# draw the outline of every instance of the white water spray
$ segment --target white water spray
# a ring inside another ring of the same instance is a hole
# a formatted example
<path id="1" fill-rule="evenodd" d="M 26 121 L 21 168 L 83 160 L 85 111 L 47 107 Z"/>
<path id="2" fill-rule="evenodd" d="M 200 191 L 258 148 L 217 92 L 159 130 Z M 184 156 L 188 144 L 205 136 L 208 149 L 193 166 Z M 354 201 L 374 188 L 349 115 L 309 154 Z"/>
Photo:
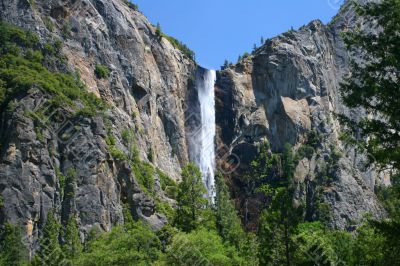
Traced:
<path id="1" fill-rule="evenodd" d="M 199 167 L 202 174 L 203 181 L 207 189 L 207 198 L 213 201 L 215 193 L 214 184 L 215 156 L 215 136 L 216 132 L 215 121 L 215 100 L 214 87 L 216 79 L 216 72 L 213 70 L 202 70 L 197 72 L 196 85 L 198 94 L 198 98 L 200 106 L 200 115 L 201 125 L 195 137 L 197 139 L 193 142 L 197 144 L 193 153 L 198 153 L 193 156 L 195 162 Z"/>

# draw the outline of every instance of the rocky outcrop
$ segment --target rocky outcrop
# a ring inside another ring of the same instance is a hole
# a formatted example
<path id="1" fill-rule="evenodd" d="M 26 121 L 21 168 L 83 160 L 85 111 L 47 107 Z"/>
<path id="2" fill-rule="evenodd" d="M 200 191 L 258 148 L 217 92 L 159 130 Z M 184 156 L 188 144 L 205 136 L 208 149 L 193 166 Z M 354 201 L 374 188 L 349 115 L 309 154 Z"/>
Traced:
<path id="1" fill-rule="evenodd" d="M 247 57 L 219 73 L 216 87 L 217 95 L 217 125 L 220 133 L 218 142 L 220 146 L 228 147 L 229 155 L 219 159 L 220 167 L 229 172 L 234 185 L 232 191 L 238 202 L 239 208 L 243 210 L 249 199 L 243 197 L 240 180 L 256 153 L 257 145 L 266 140 L 270 143 L 273 152 L 281 152 L 285 144 L 289 143 L 297 150 L 307 143 L 307 135 L 313 132 L 318 136 L 318 143 L 309 158 L 301 158 L 295 172 L 295 180 L 299 185 L 297 193 L 298 200 L 304 200 L 310 208 L 315 197 L 316 190 L 322 190 L 320 202 L 330 205 L 330 224 L 338 228 L 345 228 L 355 221 L 359 221 L 367 212 L 376 217 L 382 217 L 384 212 L 373 191 L 376 182 L 383 182 L 372 169 L 363 166 L 365 157 L 356 153 L 353 148 L 347 147 L 340 140 L 341 126 L 335 114 L 350 114 L 354 117 L 362 113 L 352 114 L 341 103 L 339 92 L 339 83 L 348 69 L 349 58 L 339 34 L 355 24 L 356 17 L 349 5 L 345 5 L 330 25 L 324 25 L 319 21 L 314 21 L 296 31 L 290 31 L 270 40 Z M 322 166 L 330 166 L 332 182 L 322 183 Z M 309 219 L 314 219 L 316 210 L 308 210 Z M 335 157 L 334 162 L 327 163 L 333 153 L 340 156 Z M 258 209 L 251 213 L 256 220 Z M 313 187 L 309 184 L 318 184 Z"/>
<path id="2" fill-rule="evenodd" d="M 144 15 L 122 0 L 78 0 L 72 1 L 52 0 L 46 1 L 8 0 L 2 2 L 0 19 L 9 23 L 37 33 L 43 43 L 50 40 L 60 40 L 63 44 L 62 52 L 67 61 L 67 67 L 70 71 L 78 73 L 89 91 L 94 93 L 109 105 L 106 111 L 91 118 L 70 118 L 68 108 L 62 108 L 46 113 L 47 117 L 42 126 L 26 114 L 30 111 L 46 108 L 46 95 L 42 95 L 39 89 L 33 88 L 16 103 L 16 108 L 11 112 L 2 112 L 1 119 L 0 193 L 5 203 L 1 210 L 1 223 L 23 224 L 26 228 L 26 233 L 32 241 L 36 240 L 46 221 L 47 214 L 53 210 L 64 224 L 73 214 L 77 218 L 82 238 L 92 229 L 107 231 L 114 225 L 123 223 L 122 205 L 127 202 L 133 215 L 148 221 L 156 229 L 166 223 L 166 217 L 155 212 L 155 203 L 152 197 L 148 196 L 139 184 L 131 165 L 112 156 L 107 138 L 111 136 L 117 150 L 129 155 L 131 147 L 124 140 L 124 131 L 131 133 L 142 161 L 162 170 L 174 179 L 179 179 L 181 166 L 188 162 L 188 154 L 185 127 L 185 104 L 196 69 L 196 64 L 164 38 L 160 38 Z M 110 70 L 110 78 L 102 79 L 95 76 L 95 69 L 98 64 Z M 64 189 L 61 183 L 63 177 L 75 181 Z M 156 186 L 160 178 L 154 171 Z"/>

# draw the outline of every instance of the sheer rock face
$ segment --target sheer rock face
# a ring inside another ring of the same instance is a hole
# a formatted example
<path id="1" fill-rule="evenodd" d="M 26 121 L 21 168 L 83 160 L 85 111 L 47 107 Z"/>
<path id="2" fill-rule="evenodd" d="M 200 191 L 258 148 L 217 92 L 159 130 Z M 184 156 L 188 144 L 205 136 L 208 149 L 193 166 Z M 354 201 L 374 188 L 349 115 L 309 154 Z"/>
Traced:
<path id="1" fill-rule="evenodd" d="M 115 146 L 126 154 L 130 153 L 130 144 L 123 140 L 124 131 L 134 132 L 139 155 L 143 161 L 149 161 L 172 177 L 178 180 L 181 167 L 188 162 L 188 154 L 185 121 L 192 113 L 186 109 L 196 100 L 192 84 L 197 65 L 187 58 L 164 38 L 157 37 L 154 28 L 141 13 L 133 10 L 121 0 L 30 1 L 26 0 L 2 0 L 0 19 L 39 34 L 42 43 L 60 38 L 70 70 L 78 72 L 89 90 L 107 102 L 111 109 L 92 118 L 62 119 L 71 111 L 66 107 L 47 113 L 49 118 L 62 118 L 57 122 L 40 126 L 36 120 L 26 115 L 26 112 L 46 107 L 46 97 L 35 87 L 20 98 L 13 111 L 0 113 L 0 193 L 5 205 L 0 208 L 0 225 L 8 222 L 22 224 L 33 248 L 50 211 L 54 211 L 64 225 L 73 214 L 77 219 L 82 238 L 92 229 L 107 231 L 114 225 L 123 223 L 122 204 L 128 203 L 134 215 L 149 222 L 155 229 L 165 224 L 165 217 L 155 211 L 155 203 L 141 188 L 130 164 L 114 159 L 106 142 L 108 134 L 115 136 Z M 353 220 L 361 218 L 364 213 L 369 212 L 378 217 L 384 214 L 373 193 L 377 176 L 372 170 L 363 168 L 363 157 L 343 145 L 338 139 L 341 127 L 332 112 L 349 113 L 341 104 L 338 93 L 339 81 L 347 70 L 348 58 L 338 34 L 352 23 L 353 16 L 347 14 L 336 18 L 332 26 L 326 27 L 317 20 L 295 32 L 289 32 L 271 40 L 257 50 L 254 55 L 219 73 L 216 88 L 218 161 L 224 169 L 233 170 L 232 162 L 241 164 L 232 175 L 232 189 L 240 207 L 256 217 L 261 203 L 256 199 L 238 196 L 244 186 L 239 179 L 257 152 L 256 145 L 267 138 L 275 151 L 280 152 L 286 142 L 298 148 L 312 128 L 324 136 L 316 153 L 309 159 L 303 158 L 297 167 L 295 179 L 299 181 L 297 199 L 312 199 L 316 189 L 310 181 L 318 179 L 318 173 L 334 147 L 342 152 L 332 186 L 324 187 L 323 200 L 332 206 L 332 225 L 343 229 Z M 98 79 L 94 73 L 97 64 L 106 66 L 112 71 L 109 79 Z M 63 194 L 60 184 L 60 177 L 74 175 L 74 186 L 65 186 Z M 155 187 L 159 188 L 159 177 L 155 174 Z M 165 197 L 161 189 L 156 189 L 159 197 Z M 54 28 L 49 31 L 49 20 Z"/>
<path id="2" fill-rule="evenodd" d="M 129 146 L 123 140 L 123 131 L 134 132 L 135 142 L 142 160 L 149 161 L 175 179 L 179 179 L 181 167 L 188 162 L 185 127 L 186 99 L 191 88 L 196 65 L 164 38 L 156 36 L 155 29 L 141 13 L 132 9 L 122 0 L 29 1 L 25 0 L 2 0 L 0 17 L 3 21 L 31 30 L 39 35 L 42 43 L 58 39 L 63 42 L 63 53 L 66 57 L 70 70 L 78 72 L 89 90 L 107 102 L 111 110 L 92 118 L 63 121 L 40 128 L 27 114 L 25 110 L 34 110 L 44 107 L 45 96 L 33 87 L 18 103 L 14 111 L 1 114 L 0 193 L 5 202 L 0 211 L 0 223 L 21 223 L 27 228 L 26 233 L 35 240 L 45 223 L 48 212 L 53 209 L 64 224 L 71 215 L 76 215 L 83 236 L 93 228 L 108 231 L 113 225 L 123 223 L 122 202 L 129 203 L 134 215 L 148 221 L 156 228 L 165 224 L 165 216 L 155 213 L 155 203 L 140 187 L 130 165 L 114 159 L 111 155 L 105 139 L 111 133 L 115 138 L 115 147 L 129 155 Z M 69 197 L 65 190 L 62 198 L 59 170 L 66 177 L 69 169 L 74 169 L 76 181 L 74 197 Z M 111 70 L 109 79 L 98 79 L 94 72 L 96 65 L 104 65 Z M 61 108 L 55 112 L 62 117 L 71 110 Z M 65 135 L 65 124 L 74 130 Z M 158 177 L 155 173 L 157 187 Z"/>
<path id="3" fill-rule="evenodd" d="M 354 13 L 348 6 L 344 6 L 339 14 L 329 26 L 324 25 L 319 21 L 314 21 L 296 31 L 290 31 L 268 41 L 246 58 L 219 73 L 216 86 L 217 102 L 217 125 L 219 133 L 218 146 L 229 152 L 220 154 L 219 165 L 223 170 L 230 172 L 234 186 L 232 190 L 243 216 L 250 224 L 258 214 L 258 208 L 253 212 L 247 207 L 249 199 L 245 198 L 239 187 L 243 185 L 240 177 L 246 172 L 248 164 L 256 153 L 256 146 L 267 139 L 273 152 L 281 152 L 285 144 L 289 143 L 297 149 L 306 142 L 307 131 L 315 130 L 320 137 L 318 147 L 310 159 L 304 158 L 300 161 L 295 173 L 295 181 L 298 182 L 297 199 L 306 202 L 306 218 L 311 220 L 315 218 L 315 210 L 312 206 L 315 199 L 317 187 L 312 187 L 312 181 L 316 179 L 332 152 L 340 152 L 340 158 L 334 162 L 336 167 L 330 184 L 317 183 L 322 192 L 322 202 L 330 206 L 331 225 L 338 228 L 346 228 L 354 221 L 359 221 L 367 212 L 378 218 L 386 215 L 373 192 L 376 182 L 384 182 L 374 171 L 364 166 L 365 156 L 359 155 L 351 148 L 347 147 L 339 140 L 341 127 L 334 113 L 345 113 L 356 117 L 363 113 L 350 113 L 341 102 L 339 92 L 339 83 L 348 70 L 349 57 L 340 38 L 340 33 L 356 23 Z"/>

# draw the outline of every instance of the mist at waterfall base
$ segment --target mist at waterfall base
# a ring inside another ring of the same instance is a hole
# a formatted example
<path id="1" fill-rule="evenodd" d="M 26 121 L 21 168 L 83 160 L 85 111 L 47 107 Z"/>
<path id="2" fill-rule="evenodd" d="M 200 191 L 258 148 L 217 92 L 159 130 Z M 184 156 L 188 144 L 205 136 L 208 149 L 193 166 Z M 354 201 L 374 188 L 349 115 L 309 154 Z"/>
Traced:
<path id="1" fill-rule="evenodd" d="M 202 178 L 207 190 L 207 195 L 205 195 L 212 203 L 215 195 L 214 182 L 215 160 L 215 136 L 216 132 L 215 119 L 215 100 L 214 87 L 216 79 L 216 71 L 202 68 L 198 68 L 196 75 L 196 86 L 198 102 L 198 108 L 196 109 L 197 122 L 197 126 L 192 130 L 189 142 L 190 142 L 190 155 L 191 159 L 199 168 L 202 174 Z"/>

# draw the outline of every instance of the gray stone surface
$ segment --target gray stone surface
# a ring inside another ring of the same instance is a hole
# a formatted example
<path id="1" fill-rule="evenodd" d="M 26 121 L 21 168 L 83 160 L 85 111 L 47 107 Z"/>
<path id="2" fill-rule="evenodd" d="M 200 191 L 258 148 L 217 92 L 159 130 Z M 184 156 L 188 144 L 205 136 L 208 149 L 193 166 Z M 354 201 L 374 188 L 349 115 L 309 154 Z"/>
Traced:
<path id="1" fill-rule="evenodd" d="M 351 147 L 346 147 L 339 139 L 341 130 L 341 126 L 335 114 L 347 114 L 357 118 L 362 112 L 351 112 L 345 108 L 341 102 L 339 92 L 339 83 L 348 71 L 349 58 L 339 34 L 354 26 L 357 20 L 352 9 L 345 5 L 329 26 L 316 20 L 296 31 L 290 31 L 269 40 L 246 58 L 219 73 L 216 87 L 217 101 L 217 121 L 219 133 L 218 145 L 229 147 L 226 149 L 239 158 L 240 166 L 230 175 L 236 185 L 246 170 L 246 162 L 251 161 L 256 145 L 267 139 L 274 152 L 282 152 L 284 144 L 289 143 L 297 150 L 306 140 L 307 131 L 315 130 L 322 138 L 311 162 L 306 159 L 301 160 L 296 168 L 295 179 L 300 184 L 307 184 L 316 177 L 327 156 L 332 153 L 332 146 L 343 155 L 338 164 L 339 170 L 334 173 L 333 183 L 324 190 L 323 200 L 331 206 L 331 226 L 344 229 L 351 223 L 359 221 L 367 212 L 376 217 L 383 217 L 385 213 L 373 192 L 375 183 L 384 181 L 373 170 L 364 166 L 365 156 L 355 153 Z M 247 199 L 234 188 L 233 193 L 242 208 Z M 230 165 L 225 159 L 233 158 L 225 155 L 219 159 L 219 165 Z M 315 188 L 301 195 L 304 201 L 315 192 Z"/>

